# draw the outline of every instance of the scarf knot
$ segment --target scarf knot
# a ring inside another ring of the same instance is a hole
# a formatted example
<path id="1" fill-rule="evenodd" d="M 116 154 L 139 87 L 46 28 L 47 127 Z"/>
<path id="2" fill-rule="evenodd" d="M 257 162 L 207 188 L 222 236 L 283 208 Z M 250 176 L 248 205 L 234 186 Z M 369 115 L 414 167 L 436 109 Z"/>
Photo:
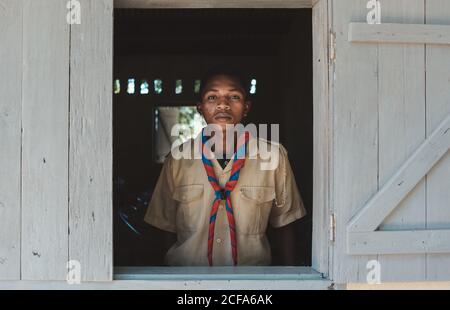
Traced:
<path id="1" fill-rule="evenodd" d="M 227 191 L 223 189 L 221 189 L 216 191 L 215 192 L 215 199 L 220 200 L 227 200 L 225 199 L 229 196 L 230 192 L 231 191 Z"/>

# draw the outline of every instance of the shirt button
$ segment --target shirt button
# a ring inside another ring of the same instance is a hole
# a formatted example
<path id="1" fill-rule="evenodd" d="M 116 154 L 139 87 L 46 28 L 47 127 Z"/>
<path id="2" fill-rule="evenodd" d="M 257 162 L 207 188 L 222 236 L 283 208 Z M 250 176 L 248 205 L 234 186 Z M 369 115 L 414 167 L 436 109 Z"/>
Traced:
<path id="1" fill-rule="evenodd" d="M 221 243 L 223 241 L 219 238 L 217 238 L 216 241 L 217 243 Z"/>
<path id="2" fill-rule="evenodd" d="M 222 204 L 220 206 L 219 204 L 219 209 L 222 210 L 224 209 L 222 208 L 224 208 Z"/>

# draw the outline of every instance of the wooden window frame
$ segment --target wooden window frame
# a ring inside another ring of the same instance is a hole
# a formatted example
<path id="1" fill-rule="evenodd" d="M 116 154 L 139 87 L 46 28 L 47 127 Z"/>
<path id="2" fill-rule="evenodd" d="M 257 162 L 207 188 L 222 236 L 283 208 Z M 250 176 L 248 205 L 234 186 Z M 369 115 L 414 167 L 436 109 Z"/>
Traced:
<path id="1" fill-rule="evenodd" d="M 152 288 L 156 287 L 164 288 L 168 280 L 171 287 L 196 288 L 272 288 L 272 284 L 276 281 L 277 289 L 327 289 L 332 282 L 329 278 L 331 262 L 330 248 L 332 244 L 329 229 L 325 229 L 329 224 L 331 198 L 331 152 L 332 148 L 331 125 L 332 120 L 329 91 L 329 17 L 329 0 L 288 0 L 284 1 L 264 0 L 248 0 L 244 1 L 228 0 L 194 0 L 190 1 L 176 0 L 114 0 L 114 8 L 154 9 L 173 8 L 312 8 L 313 22 L 313 69 L 314 135 L 313 199 L 314 203 L 313 218 L 312 267 L 241 267 L 237 268 L 229 267 L 114 267 L 114 281 L 122 283 L 117 285 L 127 285 Z"/>
<path id="2" fill-rule="evenodd" d="M 135 281 L 149 287 L 153 286 L 155 281 L 172 281 L 171 285 L 185 285 L 202 288 L 239 288 L 252 282 L 252 287 L 265 288 L 272 288 L 273 280 L 277 280 L 277 288 L 303 289 L 308 288 L 327 288 L 331 282 L 328 277 L 329 273 L 330 260 L 329 249 L 331 244 L 329 238 L 331 232 L 323 228 L 328 226 L 329 222 L 331 191 L 330 181 L 331 161 L 331 141 L 330 137 L 331 121 L 331 110 L 329 104 L 329 87 L 328 44 L 329 40 L 328 21 L 328 0 L 295 0 L 277 1 L 267 0 L 263 1 L 253 0 L 240 1 L 228 0 L 195 0 L 191 1 L 169 0 L 114 0 L 114 8 L 187 8 L 312 8 L 313 20 L 313 74 L 314 86 L 313 90 L 314 98 L 314 168 L 313 193 L 314 197 L 313 220 L 313 228 L 312 267 L 241 267 L 237 268 L 223 267 L 214 267 L 206 269 L 202 267 L 118 267 L 114 269 L 114 280 L 121 281 Z M 243 285 L 244 280 L 247 284 Z"/>

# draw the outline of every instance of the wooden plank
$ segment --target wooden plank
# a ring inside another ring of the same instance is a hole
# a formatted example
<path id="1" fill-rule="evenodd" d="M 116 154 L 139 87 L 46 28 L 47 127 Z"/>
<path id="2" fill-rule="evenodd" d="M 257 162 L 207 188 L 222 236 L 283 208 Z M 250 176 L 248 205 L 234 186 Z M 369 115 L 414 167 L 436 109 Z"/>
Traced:
<path id="1" fill-rule="evenodd" d="M 335 130 L 334 121 L 334 91 L 333 93 L 334 85 L 334 76 L 335 72 L 334 63 L 334 59 L 331 58 L 331 54 L 335 52 L 334 48 L 335 42 L 335 34 L 332 29 L 333 25 L 333 3 L 331 0 L 327 0 L 328 9 L 327 10 L 328 19 L 327 17 L 328 31 L 328 77 L 328 100 L 330 109 L 328 119 L 329 128 L 328 155 L 328 175 L 329 179 L 328 190 L 328 199 L 329 205 L 327 211 L 330 215 L 328 219 L 329 229 L 328 228 L 329 239 L 335 239 L 335 227 L 330 226 L 335 224 L 335 220 L 334 211 L 335 213 L 334 192 L 334 167 L 335 163 L 334 158 L 334 128 Z M 331 279 L 334 274 L 333 270 L 334 266 L 333 260 L 334 258 L 334 244 L 335 240 L 328 242 L 328 278 Z"/>
<path id="2" fill-rule="evenodd" d="M 337 283 L 366 281 L 366 274 L 361 271 L 371 257 L 359 257 L 346 255 L 346 225 L 350 219 L 371 195 L 377 191 L 378 158 L 377 154 L 378 140 L 378 124 L 376 115 L 378 114 L 377 69 L 377 48 L 372 45 L 358 45 L 350 44 L 347 39 L 349 21 L 365 21 L 367 13 L 366 2 L 358 0 L 333 0 L 333 30 L 336 34 L 336 56 L 333 79 L 334 95 L 333 101 L 334 111 L 334 172 L 334 187 L 332 191 L 334 195 L 334 206 L 336 218 L 336 239 L 333 251 L 333 274 L 332 279 Z"/>
<path id="3" fill-rule="evenodd" d="M 450 253 L 450 229 L 444 230 L 430 230 L 386 231 L 364 232 L 353 232 L 349 234 L 347 248 L 350 255 L 364 255 L 376 253 L 381 254 L 403 254 L 426 253 Z M 409 256 L 402 255 L 405 264 L 409 264 Z M 405 281 L 404 276 L 388 280 Z M 382 273 L 390 270 L 390 268 L 386 270 L 384 264 L 380 262 L 382 269 Z M 408 269 L 409 272 L 416 272 Z"/>
<path id="4" fill-rule="evenodd" d="M 70 137 L 69 182 L 70 186 L 69 221 L 70 228 L 69 243 L 69 259 L 79 261 L 81 265 L 81 277 L 82 281 L 112 280 L 112 142 L 112 58 L 113 4 L 112 0 L 81 0 L 82 25 L 73 25 L 71 31 L 70 118 Z"/>
<path id="5" fill-rule="evenodd" d="M 378 49 L 379 137 L 379 187 L 388 181 L 406 159 L 418 148 L 425 138 L 425 64 L 424 45 L 388 44 L 379 45 Z M 378 230 L 424 229 L 426 208 L 425 193 L 425 182 L 423 179 L 381 224 Z M 406 281 L 419 281 L 425 279 L 425 255 L 417 255 L 390 255 L 378 255 L 378 261 L 381 267 L 381 282 L 387 282 L 399 280 Z M 383 17 L 383 22 L 424 24 L 424 0 L 396 0 L 382 3 Z"/>
<path id="6" fill-rule="evenodd" d="M 69 72 L 69 25 L 65 22 L 66 2 L 57 0 L 23 0 L 23 17 L 23 119 L 22 196 L 22 279 L 39 280 L 60 280 L 66 278 L 66 266 L 68 251 L 67 223 L 68 207 L 68 98 Z"/>
<path id="7" fill-rule="evenodd" d="M 314 83 L 313 84 L 314 119 L 313 123 L 314 129 L 314 139 L 313 188 L 313 199 L 314 203 L 313 216 L 312 264 L 313 268 L 328 275 L 328 252 L 329 242 L 328 231 L 323 227 L 327 227 L 329 222 L 329 184 L 330 178 L 329 173 L 330 157 L 330 130 L 332 125 L 330 121 L 330 117 L 328 73 L 328 36 L 329 32 L 328 23 L 328 0 L 321 0 L 313 9 L 313 76 Z"/>
<path id="8" fill-rule="evenodd" d="M 426 50 L 427 78 L 426 77 L 427 110 L 426 114 L 427 120 L 427 133 L 432 132 L 446 115 L 450 115 L 450 46 L 445 46 L 427 45 Z M 437 229 L 450 228 L 450 155 L 448 152 L 427 175 L 427 228 L 432 229 Z M 427 279 L 439 281 L 450 279 L 450 254 L 431 254 L 427 256 Z M 426 0 L 426 22 L 432 24 L 441 24 L 450 25 L 450 2 L 445 0 Z"/>
<path id="9" fill-rule="evenodd" d="M 2 144 L 0 154 L 0 209 L 0 280 L 20 280 L 20 260 L 21 192 L 21 114 L 22 106 L 21 102 L 22 68 L 22 2 L 14 0 L 0 0 L 0 49 L 0 67 L 2 73 L 0 77 L 0 92 L 1 96 L 0 107 L 0 140 Z"/>
<path id="10" fill-rule="evenodd" d="M 285 0 L 281 1 L 275 0 L 248 0 L 244 1 L 236 0 L 192 0 L 188 1 L 184 0 L 169 0 L 171 1 L 163 0 L 114 0 L 114 8 L 194 8 L 312 8 L 313 4 L 313 0 Z"/>
<path id="11" fill-rule="evenodd" d="M 450 26 L 442 25 L 407 24 L 395 23 L 385 23 L 372 25 L 367 23 L 350 23 L 348 35 L 348 40 L 353 43 L 385 43 L 408 44 L 439 44 L 450 45 Z M 383 19 L 386 20 L 385 12 L 389 12 L 386 8 L 387 3 L 383 3 Z"/>
<path id="12" fill-rule="evenodd" d="M 450 146 L 450 113 L 443 122 L 438 127 L 400 168 L 395 174 L 368 202 L 352 219 L 349 223 L 347 230 L 350 232 L 365 232 L 374 231 L 382 222 L 395 208 L 416 185 L 447 152 Z"/>

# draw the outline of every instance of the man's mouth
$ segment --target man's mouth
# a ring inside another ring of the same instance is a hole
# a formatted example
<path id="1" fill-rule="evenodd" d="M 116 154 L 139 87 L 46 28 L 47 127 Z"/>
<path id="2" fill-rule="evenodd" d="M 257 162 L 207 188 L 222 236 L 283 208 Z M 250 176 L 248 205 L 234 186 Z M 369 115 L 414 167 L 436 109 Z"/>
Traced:
<path id="1" fill-rule="evenodd" d="M 232 120 L 232 116 L 230 114 L 222 112 L 218 113 L 214 116 L 215 121 L 216 120 L 224 120 L 229 121 L 227 120 Z"/>

